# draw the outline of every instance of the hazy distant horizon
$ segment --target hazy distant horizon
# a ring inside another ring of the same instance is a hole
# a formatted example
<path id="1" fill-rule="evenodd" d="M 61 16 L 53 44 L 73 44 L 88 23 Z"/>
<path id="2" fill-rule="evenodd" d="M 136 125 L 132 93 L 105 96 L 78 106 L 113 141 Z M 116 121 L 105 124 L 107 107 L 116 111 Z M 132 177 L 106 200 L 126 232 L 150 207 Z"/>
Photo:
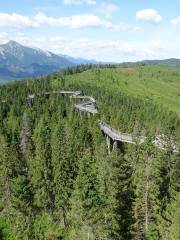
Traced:
<path id="1" fill-rule="evenodd" d="M 180 2 L 176 0 L 172 3 L 161 0 L 157 1 L 153 0 L 149 1 L 146 0 L 142 2 L 138 0 L 131 1 L 127 0 L 118 1 L 88 0 L 38 0 L 40 1 L 30 0 L 22 1 L 18 0 L 14 2 L 8 0 L 1 3 L 0 20 L 0 45 L 10 40 L 14 40 L 26 46 L 35 47 L 58 54 L 62 54 L 80 58 L 91 59 L 107 62 L 132 62 L 144 60 L 164 59 L 173 58 L 180 58 L 180 13 L 178 9 L 180 9 Z"/>

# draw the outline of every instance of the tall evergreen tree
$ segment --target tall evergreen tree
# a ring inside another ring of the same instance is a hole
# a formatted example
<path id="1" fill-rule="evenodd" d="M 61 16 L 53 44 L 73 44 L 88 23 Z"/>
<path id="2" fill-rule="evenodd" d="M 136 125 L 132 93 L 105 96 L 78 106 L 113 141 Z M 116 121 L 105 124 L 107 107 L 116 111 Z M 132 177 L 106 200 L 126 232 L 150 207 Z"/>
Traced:
<path id="1" fill-rule="evenodd" d="M 133 209 L 134 219 L 134 239 L 159 239 L 159 232 L 158 225 L 161 221 L 159 191 L 159 187 L 161 183 L 160 168 L 160 164 L 159 157 L 152 143 L 151 137 L 146 142 L 141 148 L 138 154 L 138 159 L 136 163 L 133 179 L 133 184 L 132 188 L 134 189 L 134 197 L 135 197 Z"/>
<path id="2" fill-rule="evenodd" d="M 67 213 L 69 209 L 69 198 L 70 198 L 73 186 L 73 174 L 74 176 L 73 169 L 73 165 L 72 167 L 73 162 L 69 153 L 69 144 L 66 129 L 64 124 L 62 120 L 57 123 L 57 124 L 53 126 L 51 141 L 52 151 L 52 157 L 53 179 L 53 186 L 55 197 L 55 205 L 56 217 L 62 228 L 67 228 L 68 224 L 67 215 Z"/>
<path id="3" fill-rule="evenodd" d="M 51 137 L 51 131 L 47 121 L 46 121 L 42 118 L 36 128 L 33 136 L 35 148 L 35 154 L 34 159 L 32 162 L 32 167 L 31 171 L 32 179 L 32 183 L 34 190 L 35 195 L 34 198 L 34 204 L 38 207 L 46 210 L 47 211 L 53 211 L 54 205 L 53 183 L 52 169 L 51 156 L 51 145 L 50 141 Z"/>
<path id="4" fill-rule="evenodd" d="M 0 135 L 0 186 L 1 206 L 1 210 L 2 210 L 10 204 L 11 188 L 11 180 L 13 176 L 13 164 L 12 160 L 9 156 L 9 151 L 7 143 L 3 135 L 1 133 Z"/>
<path id="5" fill-rule="evenodd" d="M 77 178 L 75 184 L 75 188 L 71 199 L 72 209 L 70 213 L 71 225 L 71 230 L 69 235 L 69 239 L 95 239 L 97 238 L 99 223 L 101 218 L 101 214 L 98 210 L 99 205 L 100 207 L 101 201 L 100 196 L 97 187 L 98 187 L 96 174 L 95 169 L 95 158 L 87 151 L 82 158 L 79 163 L 79 169 Z"/>

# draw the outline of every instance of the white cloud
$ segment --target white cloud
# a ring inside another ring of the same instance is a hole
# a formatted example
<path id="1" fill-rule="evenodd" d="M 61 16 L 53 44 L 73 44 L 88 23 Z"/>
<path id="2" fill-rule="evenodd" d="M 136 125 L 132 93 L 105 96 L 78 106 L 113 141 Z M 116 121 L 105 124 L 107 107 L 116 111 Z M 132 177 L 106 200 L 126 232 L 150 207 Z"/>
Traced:
<path id="1" fill-rule="evenodd" d="M 65 0 L 63 1 L 65 5 L 79 5 L 83 4 L 94 5 L 96 4 L 96 0 Z"/>
<path id="2" fill-rule="evenodd" d="M 9 41 L 9 34 L 6 32 L 0 32 L 0 44 L 2 44 L 8 41 Z"/>
<path id="3" fill-rule="evenodd" d="M 31 18 L 27 16 L 20 15 L 15 13 L 11 14 L 5 13 L 0 13 L 0 27 L 5 27 L 16 28 L 33 27 L 37 27 L 39 26 L 38 23 Z"/>
<path id="4" fill-rule="evenodd" d="M 40 12 L 34 16 L 27 16 L 16 14 L 8 14 L 0 13 L 0 27 L 7 27 L 10 29 L 18 29 L 32 27 L 40 27 L 43 25 L 54 27 L 63 27 L 75 29 L 94 28 L 104 28 L 108 29 L 112 31 L 122 31 L 137 30 L 133 27 L 129 26 L 129 25 L 124 23 L 120 23 L 116 24 L 109 20 L 105 19 L 102 18 L 94 14 L 83 14 L 75 15 L 64 17 L 49 17 L 49 16 L 45 14 Z"/>
<path id="5" fill-rule="evenodd" d="M 175 18 L 170 21 L 171 24 L 175 27 L 180 27 L 180 16 L 179 16 Z"/>
<path id="6" fill-rule="evenodd" d="M 107 18 L 111 18 L 112 15 L 119 10 L 119 7 L 116 5 L 112 3 L 104 3 L 106 2 L 102 3 L 98 6 L 96 10 L 97 12 L 102 14 Z"/>
<path id="7" fill-rule="evenodd" d="M 74 28 L 78 28 L 97 27 L 102 27 L 105 25 L 103 21 L 98 16 L 91 14 L 73 15 L 74 16 L 55 18 L 46 16 L 44 13 L 38 13 L 34 18 L 37 23 L 40 24 L 46 24 L 52 26 L 60 26 Z"/>
<path id="8" fill-rule="evenodd" d="M 137 30 L 127 24 L 123 23 L 115 24 L 110 21 L 108 21 L 97 16 L 93 14 L 87 14 L 75 15 L 66 17 L 62 17 L 58 18 L 49 17 L 43 13 L 38 13 L 34 18 L 35 21 L 40 25 L 44 24 L 52 26 L 66 27 L 75 29 L 90 28 L 105 28 L 114 31 L 122 31 Z"/>
<path id="9" fill-rule="evenodd" d="M 101 61 L 123 62 L 124 61 L 134 61 L 146 59 L 155 59 L 169 57 L 172 55 L 164 55 L 168 52 L 162 47 L 162 43 L 159 39 L 148 43 L 131 44 L 123 41 L 107 40 L 102 41 L 94 39 L 89 39 L 85 37 L 84 38 L 76 39 L 72 40 L 61 36 L 51 37 L 46 37 L 32 38 L 25 36 L 17 36 L 13 39 L 25 45 L 32 46 L 36 48 L 40 48 L 46 51 L 50 51 L 54 52 L 58 54 L 63 54 L 76 57 L 80 57 L 90 59 L 95 59 Z"/>
<path id="10" fill-rule="evenodd" d="M 146 21 L 154 23 L 158 23 L 162 21 L 162 16 L 154 9 L 145 9 L 141 10 L 137 12 L 136 13 L 136 18 L 137 20 Z"/>

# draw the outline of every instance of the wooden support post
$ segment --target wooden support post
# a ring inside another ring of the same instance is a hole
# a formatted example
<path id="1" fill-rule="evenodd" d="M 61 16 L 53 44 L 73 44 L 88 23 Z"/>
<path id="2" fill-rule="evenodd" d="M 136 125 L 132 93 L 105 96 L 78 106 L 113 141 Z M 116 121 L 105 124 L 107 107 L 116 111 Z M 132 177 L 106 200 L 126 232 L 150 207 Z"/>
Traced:
<path id="1" fill-rule="evenodd" d="M 113 150 L 117 150 L 117 141 L 114 141 L 113 144 Z"/>
<path id="2" fill-rule="evenodd" d="M 109 155 L 111 151 L 111 144 L 109 136 L 106 135 L 106 139 L 108 150 Z"/>

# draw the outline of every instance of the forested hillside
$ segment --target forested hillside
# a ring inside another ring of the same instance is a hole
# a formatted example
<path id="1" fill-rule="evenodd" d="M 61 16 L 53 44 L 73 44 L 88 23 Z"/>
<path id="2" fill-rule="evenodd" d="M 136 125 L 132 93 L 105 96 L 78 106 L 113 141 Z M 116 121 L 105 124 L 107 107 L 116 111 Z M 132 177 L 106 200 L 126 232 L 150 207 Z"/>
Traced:
<path id="1" fill-rule="evenodd" d="M 178 147 L 180 143 L 180 118 L 175 112 L 179 113 L 179 95 L 178 91 L 180 70 L 149 66 L 130 68 L 90 68 L 86 66 L 79 67 L 32 80 L 22 81 L 0 86 L 1 103 L 0 108 L 0 231 L 0 239 L 17 240 L 21 239 L 54 240 L 58 239 L 71 240 L 139 240 L 143 239 L 152 240 L 176 240 L 180 238 L 179 221 L 180 187 L 180 152 L 174 154 L 169 143 L 165 150 L 158 150 L 152 143 L 153 136 L 157 133 L 164 134 L 168 143 L 173 139 Z M 124 132 L 137 134 L 141 133 L 147 137 L 145 144 L 128 144 L 124 143 L 117 149 L 108 154 L 105 138 L 99 128 L 98 119 L 104 120 L 112 126 Z M 98 110 L 98 114 L 92 117 L 82 116 L 74 109 L 74 102 L 80 100 L 73 100 L 68 97 L 56 94 L 44 95 L 45 92 L 59 89 L 74 90 L 81 90 L 87 95 L 95 97 Z M 29 94 L 35 94 L 34 103 L 29 107 L 26 99 Z"/>
<path id="2" fill-rule="evenodd" d="M 97 86 L 103 90 L 108 89 L 117 94 L 120 92 L 126 95 L 137 97 L 145 100 L 150 103 L 153 101 L 159 105 L 168 108 L 168 109 L 177 112 L 180 116 L 180 68 L 175 68 L 156 66 L 139 66 L 123 68 L 114 66 L 100 69 L 94 68 L 86 71 L 80 74 L 73 75 L 69 75 L 67 78 L 80 86 L 84 85 L 86 86 L 90 84 L 95 87 Z M 81 70 L 79 67 L 79 71 Z"/>

